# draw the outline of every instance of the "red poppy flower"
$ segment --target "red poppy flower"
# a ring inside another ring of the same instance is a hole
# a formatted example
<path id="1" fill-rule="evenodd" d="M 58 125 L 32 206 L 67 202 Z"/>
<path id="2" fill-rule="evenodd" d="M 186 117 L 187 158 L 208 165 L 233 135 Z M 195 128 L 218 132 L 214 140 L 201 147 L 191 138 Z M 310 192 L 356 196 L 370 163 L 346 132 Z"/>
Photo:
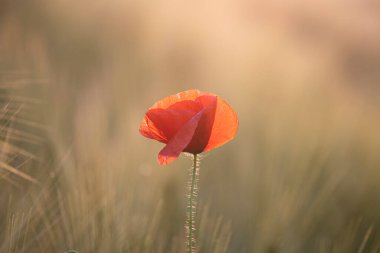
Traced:
<path id="1" fill-rule="evenodd" d="M 188 90 L 165 98 L 155 103 L 146 113 L 139 130 L 143 136 L 159 141 L 167 145 L 159 152 L 158 159 L 159 164 L 163 165 L 172 162 L 179 156 L 181 152 L 186 152 L 194 154 L 205 152 L 220 146 L 233 139 L 236 133 L 238 126 L 238 119 L 234 110 L 222 99 L 216 95 L 196 90 Z"/>

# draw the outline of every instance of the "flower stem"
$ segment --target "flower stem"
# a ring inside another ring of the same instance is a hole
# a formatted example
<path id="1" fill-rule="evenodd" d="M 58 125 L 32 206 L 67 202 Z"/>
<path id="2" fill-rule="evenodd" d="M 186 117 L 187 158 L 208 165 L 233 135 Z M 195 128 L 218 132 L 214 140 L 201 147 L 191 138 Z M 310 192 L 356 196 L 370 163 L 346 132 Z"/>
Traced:
<path id="1" fill-rule="evenodd" d="M 196 208 L 198 192 L 199 169 L 199 160 L 196 153 L 193 157 L 193 165 L 189 172 L 188 191 L 188 195 L 187 218 L 186 222 L 187 242 L 187 253 L 195 253 L 196 251 L 195 228 L 195 224 Z"/>

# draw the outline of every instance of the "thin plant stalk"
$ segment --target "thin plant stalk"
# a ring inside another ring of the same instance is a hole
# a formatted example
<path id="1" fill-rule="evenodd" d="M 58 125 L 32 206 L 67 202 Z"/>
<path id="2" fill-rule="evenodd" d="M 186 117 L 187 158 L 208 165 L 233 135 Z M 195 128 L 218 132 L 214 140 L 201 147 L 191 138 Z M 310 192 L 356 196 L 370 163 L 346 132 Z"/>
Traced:
<path id="1" fill-rule="evenodd" d="M 195 231 L 196 233 L 195 224 L 196 210 L 197 204 L 197 200 L 199 188 L 198 189 L 199 173 L 200 164 L 198 155 L 194 153 L 193 158 L 193 164 L 189 171 L 188 189 L 188 193 L 187 195 L 188 199 L 187 212 L 186 229 L 187 245 L 187 253 L 196 253 L 196 240 Z"/>

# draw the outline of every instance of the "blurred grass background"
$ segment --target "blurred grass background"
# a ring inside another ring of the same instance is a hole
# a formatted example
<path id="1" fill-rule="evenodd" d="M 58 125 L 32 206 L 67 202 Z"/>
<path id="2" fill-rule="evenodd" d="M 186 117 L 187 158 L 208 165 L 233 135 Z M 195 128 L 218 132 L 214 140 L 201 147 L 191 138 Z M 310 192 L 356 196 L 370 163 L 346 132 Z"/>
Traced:
<path id="1" fill-rule="evenodd" d="M 230 0 L 199 2 L 127 0 L 91 1 L 1 0 L 0 8 L 0 252 L 65 252 L 73 248 L 81 253 L 94 252 L 183 252 L 184 246 L 185 194 L 187 170 L 192 161 L 184 157 L 167 167 L 159 167 L 155 159 L 162 145 L 139 136 L 138 126 L 146 110 L 158 99 L 192 87 L 215 93 L 226 99 L 239 114 L 240 128 L 234 141 L 207 154 L 201 164 L 200 196 L 197 223 L 199 227 L 199 252 L 265 253 L 294 252 L 380 252 L 380 2 L 371 0 L 294 1 Z"/>

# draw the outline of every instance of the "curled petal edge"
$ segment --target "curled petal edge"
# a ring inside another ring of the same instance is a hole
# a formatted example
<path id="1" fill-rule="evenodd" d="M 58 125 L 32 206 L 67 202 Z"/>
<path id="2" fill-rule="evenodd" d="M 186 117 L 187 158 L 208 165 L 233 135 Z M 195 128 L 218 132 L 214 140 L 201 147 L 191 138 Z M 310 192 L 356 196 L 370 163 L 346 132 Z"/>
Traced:
<path id="1" fill-rule="evenodd" d="M 203 114 L 203 110 L 199 112 L 186 123 L 177 133 L 167 144 L 159 153 L 158 158 L 158 163 L 161 165 L 166 165 L 172 162 L 177 159 L 181 152 L 185 149 L 192 139 L 199 122 Z"/>

